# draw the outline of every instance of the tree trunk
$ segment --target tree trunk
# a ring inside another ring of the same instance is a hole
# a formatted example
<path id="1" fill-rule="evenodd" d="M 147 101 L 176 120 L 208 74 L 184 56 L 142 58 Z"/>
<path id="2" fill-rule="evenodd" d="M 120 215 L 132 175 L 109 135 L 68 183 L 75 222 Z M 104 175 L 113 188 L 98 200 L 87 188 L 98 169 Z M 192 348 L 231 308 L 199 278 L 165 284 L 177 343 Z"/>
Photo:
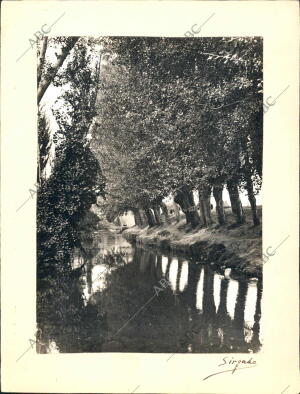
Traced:
<path id="1" fill-rule="evenodd" d="M 139 210 L 138 209 L 134 209 L 133 212 L 135 221 L 135 225 L 139 226 L 140 227 L 142 226 L 142 222 Z"/>
<path id="2" fill-rule="evenodd" d="M 253 334 L 251 341 L 251 345 L 258 350 L 259 350 L 261 346 L 260 337 L 260 328 L 261 310 L 261 306 L 262 290 L 263 290 L 261 281 L 260 280 L 257 284 L 257 295 L 256 308 L 254 317 Z"/>
<path id="3" fill-rule="evenodd" d="M 143 227 L 144 227 L 148 225 L 148 221 L 145 211 L 143 209 L 139 209 L 139 213 L 141 221 L 142 228 Z"/>
<path id="4" fill-rule="evenodd" d="M 207 222 L 205 214 L 205 209 L 203 200 L 200 200 L 199 198 L 199 203 L 200 213 L 204 226 L 207 226 Z"/>
<path id="5" fill-rule="evenodd" d="M 234 187 L 228 183 L 227 185 L 227 189 L 229 194 L 231 206 L 232 213 L 236 216 L 237 214 L 237 204 L 234 192 Z"/>
<path id="6" fill-rule="evenodd" d="M 231 204 L 232 212 L 236 217 L 238 225 L 239 224 L 243 224 L 245 221 L 244 214 L 241 202 L 239 195 L 237 184 L 232 182 L 228 182 L 227 184 L 227 188 L 229 193 Z"/>
<path id="7" fill-rule="evenodd" d="M 75 45 L 79 38 L 77 37 L 72 37 L 69 44 L 64 48 L 63 49 L 61 54 L 58 59 L 56 65 L 55 63 L 54 69 L 50 76 L 41 79 L 41 80 L 38 87 L 37 100 L 38 105 L 51 82 L 53 81 L 57 73 L 67 57 Z"/>
<path id="8" fill-rule="evenodd" d="M 228 287 L 229 281 L 224 279 L 221 282 L 220 297 L 220 301 L 217 313 L 220 324 L 223 325 L 226 321 L 230 320 L 227 309 L 227 301 Z"/>
<path id="9" fill-rule="evenodd" d="M 145 208 L 145 211 L 147 218 L 149 226 L 152 227 L 156 225 L 155 217 L 154 216 L 153 212 L 151 208 L 147 208 L 146 210 Z"/>
<path id="10" fill-rule="evenodd" d="M 162 202 L 161 201 L 160 205 L 162 209 L 164 215 L 165 221 L 168 224 L 172 223 L 171 222 L 169 215 L 168 208 L 166 204 Z"/>
<path id="11" fill-rule="evenodd" d="M 180 281 L 182 270 L 183 264 L 183 260 L 180 260 L 179 258 L 178 263 L 178 267 L 176 279 L 176 291 L 175 289 L 176 294 L 179 294 Z"/>
<path id="12" fill-rule="evenodd" d="M 191 191 L 187 193 L 188 201 L 190 206 L 189 210 L 190 216 L 191 225 L 194 227 L 195 227 L 200 224 L 201 224 L 201 219 L 197 210 L 197 208 L 194 201 L 194 196 L 192 191 Z"/>
<path id="13" fill-rule="evenodd" d="M 203 295 L 203 317 L 207 323 L 211 322 L 211 323 L 215 320 L 216 314 L 216 309 L 214 297 L 214 274 L 212 270 L 206 264 L 204 267 Z"/>
<path id="14" fill-rule="evenodd" d="M 205 226 L 209 226 L 211 223 L 212 225 L 211 210 L 210 198 L 211 194 L 211 187 L 208 185 L 204 185 L 200 187 L 199 188 L 198 192 L 199 196 L 199 204 L 203 222 Z"/>
<path id="15" fill-rule="evenodd" d="M 168 262 L 166 267 L 165 276 L 166 279 L 169 280 L 169 276 L 170 268 L 172 260 L 172 257 L 169 256 L 168 258 Z"/>
<path id="16" fill-rule="evenodd" d="M 201 268 L 199 264 L 195 264 L 189 260 L 188 265 L 188 282 L 186 287 L 184 291 L 185 293 L 185 297 L 188 304 L 191 309 L 191 313 L 193 317 L 197 312 L 196 305 L 197 307 L 197 286 L 199 281 L 201 270 Z"/>
<path id="17" fill-rule="evenodd" d="M 37 79 L 38 86 L 41 80 L 42 72 L 45 60 L 45 56 L 47 48 L 48 41 L 48 37 L 44 35 L 43 39 L 41 51 L 38 59 L 37 78 Z"/>
<path id="18" fill-rule="evenodd" d="M 224 225 L 226 221 L 225 216 L 223 198 L 222 200 L 223 186 L 217 185 L 219 186 L 215 185 L 213 188 L 213 195 L 216 202 L 216 210 L 219 224 L 222 225 Z"/>
<path id="19" fill-rule="evenodd" d="M 192 227 L 195 227 L 200 224 L 200 218 L 195 205 L 193 195 L 191 191 L 185 190 L 184 191 L 178 192 L 174 199 L 175 203 L 179 204 L 186 217 L 187 224 L 191 224 Z"/>
<path id="20" fill-rule="evenodd" d="M 160 213 L 160 207 L 157 205 L 156 205 L 152 207 L 155 218 L 155 221 L 157 225 L 161 225 L 162 223 L 162 221 Z"/>
<path id="21" fill-rule="evenodd" d="M 238 293 L 235 310 L 234 313 L 233 325 L 235 337 L 235 340 L 240 346 L 245 344 L 244 329 L 245 313 L 245 309 L 247 294 L 247 282 L 241 281 L 239 283 Z"/>
<path id="22" fill-rule="evenodd" d="M 178 206 L 174 201 L 173 205 L 176 219 L 177 222 L 181 221 L 180 220 L 180 211 Z"/>
<path id="23" fill-rule="evenodd" d="M 158 255 L 157 258 L 157 264 L 156 268 L 157 276 L 157 281 L 159 281 L 162 277 L 163 276 L 162 271 L 162 255 Z"/>
<path id="24" fill-rule="evenodd" d="M 147 273 L 148 270 L 149 272 L 150 264 L 150 256 L 151 252 L 147 250 L 143 250 L 141 255 L 140 262 L 140 272 L 143 274 Z"/>
<path id="25" fill-rule="evenodd" d="M 181 209 L 185 215 L 187 224 L 190 224 L 190 217 L 187 209 L 189 208 L 187 200 L 183 193 L 179 192 L 174 198 L 174 202 L 179 205 Z"/>
<path id="26" fill-rule="evenodd" d="M 246 187 L 248 194 L 248 199 L 250 203 L 251 207 L 253 222 L 254 226 L 256 226 L 260 224 L 260 222 L 259 218 L 257 214 L 256 199 L 253 190 L 253 184 L 251 179 L 250 178 L 247 182 L 247 186 Z"/>

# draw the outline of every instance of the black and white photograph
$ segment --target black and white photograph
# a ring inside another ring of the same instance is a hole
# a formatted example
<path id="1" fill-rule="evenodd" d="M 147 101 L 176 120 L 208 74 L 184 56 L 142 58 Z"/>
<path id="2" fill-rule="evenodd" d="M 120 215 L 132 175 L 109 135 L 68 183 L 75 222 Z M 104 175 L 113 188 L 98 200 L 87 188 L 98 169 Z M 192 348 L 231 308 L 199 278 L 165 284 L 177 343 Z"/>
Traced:
<path id="1" fill-rule="evenodd" d="M 299 393 L 299 21 L 299 2 L 275 0 L 241 1 L 183 0 L 48 1 L 3 1 L 1 22 L 1 296 L 1 391 L 9 393 L 45 393 L 294 394 Z"/>
<path id="2" fill-rule="evenodd" d="M 37 322 L 36 349 L 38 353 L 96 353 L 101 352 L 168 353 L 166 363 L 181 353 L 257 353 L 263 348 L 261 329 L 262 270 L 272 253 L 262 254 L 262 211 L 263 113 L 268 109 L 263 103 L 263 38 L 258 36 L 240 37 L 194 37 L 191 32 L 183 37 L 74 36 L 44 37 L 37 43 L 38 150 L 37 179 L 34 191 L 37 197 L 37 276 L 36 311 Z"/>

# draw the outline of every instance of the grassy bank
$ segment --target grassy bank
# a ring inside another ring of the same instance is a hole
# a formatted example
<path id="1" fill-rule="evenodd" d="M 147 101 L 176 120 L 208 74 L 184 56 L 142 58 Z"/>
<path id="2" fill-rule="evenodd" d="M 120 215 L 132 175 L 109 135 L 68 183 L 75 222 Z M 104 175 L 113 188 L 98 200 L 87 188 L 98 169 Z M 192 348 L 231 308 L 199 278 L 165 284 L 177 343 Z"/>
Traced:
<path id="1" fill-rule="evenodd" d="M 136 226 L 124 231 L 123 235 L 128 241 L 153 248 L 153 247 L 197 260 L 210 262 L 218 268 L 222 270 L 230 268 L 237 274 L 241 274 L 253 277 L 262 277 L 262 235 L 261 225 L 253 227 L 251 223 L 251 215 L 250 210 L 246 208 L 245 211 L 246 220 L 245 224 L 238 226 L 234 226 L 234 219 L 230 213 L 227 214 L 227 226 L 220 226 L 214 224 L 207 228 L 199 227 L 193 229 L 185 223 L 184 217 L 178 223 L 173 221 L 171 224 L 164 224 L 159 226 L 140 228 Z"/>

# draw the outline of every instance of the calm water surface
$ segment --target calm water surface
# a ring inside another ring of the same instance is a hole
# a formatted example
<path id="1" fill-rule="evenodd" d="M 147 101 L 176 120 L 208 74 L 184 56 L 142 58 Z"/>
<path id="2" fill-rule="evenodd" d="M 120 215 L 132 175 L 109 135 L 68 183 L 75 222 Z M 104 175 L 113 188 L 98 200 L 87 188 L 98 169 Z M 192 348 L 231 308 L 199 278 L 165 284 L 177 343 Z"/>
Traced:
<path id="1" fill-rule="evenodd" d="M 201 263 L 178 257 L 131 246 L 122 236 L 105 231 L 99 231 L 94 233 L 92 242 L 85 246 L 85 253 L 77 251 L 73 263 L 74 270 L 84 264 L 78 283 L 80 296 L 80 309 L 74 300 L 70 300 L 81 315 L 80 330 L 76 321 L 69 329 L 70 333 L 59 338 L 51 338 L 44 352 L 156 352 L 161 353 L 170 352 L 189 353 L 256 352 L 261 348 L 260 327 L 262 285 L 258 280 L 234 279 L 227 272 L 222 274 L 212 270 L 209 263 Z"/>

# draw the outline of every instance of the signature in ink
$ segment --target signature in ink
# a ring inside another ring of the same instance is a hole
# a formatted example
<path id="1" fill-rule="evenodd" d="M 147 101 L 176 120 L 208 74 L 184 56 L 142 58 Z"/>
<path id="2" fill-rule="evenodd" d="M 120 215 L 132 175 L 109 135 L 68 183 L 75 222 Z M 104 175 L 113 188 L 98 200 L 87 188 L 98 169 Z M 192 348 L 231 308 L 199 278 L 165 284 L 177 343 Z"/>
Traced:
<path id="1" fill-rule="evenodd" d="M 228 372 L 232 372 L 232 374 L 239 370 L 245 369 L 252 368 L 256 366 L 256 361 L 252 359 L 252 357 L 247 360 L 243 359 L 236 359 L 232 356 L 230 360 L 229 358 L 231 357 L 225 356 L 227 357 L 223 357 L 223 362 L 217 366 L 221 367 L 226 365 L 231 367 L 232 368 L 216 372 L 205 377 L 203 380 L 205 380 L 213 376 L 224 373 Z"/>

